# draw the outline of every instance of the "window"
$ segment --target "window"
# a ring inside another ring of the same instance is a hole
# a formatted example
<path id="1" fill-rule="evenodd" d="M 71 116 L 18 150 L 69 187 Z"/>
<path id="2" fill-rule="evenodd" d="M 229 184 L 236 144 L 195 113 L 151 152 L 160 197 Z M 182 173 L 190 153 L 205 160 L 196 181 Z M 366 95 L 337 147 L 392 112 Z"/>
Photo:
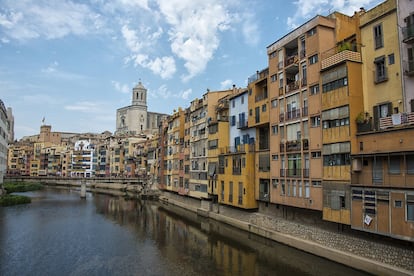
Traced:
<path id="1" fill-rule="evenodd" d="M 279 100 L 275 99 L 271 101 L 271 108 L 276 108 L 278 105 L 278 101 Z"/>
<path id="2" fill-rule="evenodd" d="M 387 73 L 385 63 L 385 58 L 383 55 L 382 57 L 376 58 L 374 62 L 375 69 L 374 82 L 377 83 L 383 82 L 387 80 Z"/>
<path id="3" fill-rule="evenodd" d="M 389 159 L 389 173 L 392 174 L 400 174 L 400 157 L 398 156 L 390 156 Z"/>
<path id="4" fill-rule="evenodd" d="M 402 206 L 402 201 L 400 200 L 395 200 L 394 203 L 394 207 L 397 208 L 401 208 Z"/>
<path id="5" fill-rule="evenodd" d="M 278 159 L 278 155 L 276 154 L 272 154 L 272 161 L 277 161 Z"/>
<path id="6" fill-rule="evenodd" d="M 414 174 L 414 155 L 407 155 L 406 158 L 406 162 L 407 174 Z"/>
<path id="7" fill-rule="evenodd" d="M 208 141 L 208 148 L 211 149 L 216 149 L 218 145 L 218 139 L 214 139 L 216 140 L 212 140 Z"/>
<path id="8" fill-rule="evenodd" d="M 230 181 L 229 190 L 229 202 L 232 202 L 233 200 L 233 183 L 234 182 Z"/>
<path id="9" fill-rule="evenodd" d="M 323 84 L 323 93 L 328 92 L 342 87 L 347 86 L 347 77 L 346 77 L 339 79 Z"/>
<path id="10" fill-rule="evenodd" d="M 231 120 L 230 124 L 231 126 L 235 126 L 236 124 L 236 118 L 234 114 L 232 117 L 231 115 Z"/>
<path id="11" fill-rule="evenodd" d="M 324 155 L 323 158 L 323 165 L 326 166 L 337 166 L 350 165 L 350 154 L 348 153 L 338 153 L 336 154 Z"/>
<path id="12" fill-rule="evenodd" d="M 406 199 L 406 207 L 407 221 L 414 221 L 414 194 L 407 194 Z"/>
<path id="13" fill-rule="evenodd" d="M 314 54 L 316 55 L 312 55 L 310 58 L 309 56 L 309 64 L 314 64 L 318 62 L 318 54 Z"/>
<path id="14" fill-rule="evenodd" d="M 322 185 L 321 181 L 319 180 L 316 180 L 312 181 L 312 186 L 315 187 L 321 187 Z"/>
<path id="15" fill-rule="evenodd" d="M 232 100 L 232 106 L 234 109 L 235 105 L 235 100 Z"/>
<path id="16" fill-rule="evenodd" d="M 271 180 L 272 182 L 272 186 L 276 188 L 277 188 L 278 183 L 278 179 L 273 179 Z"/>
<path id="17" fill-rule="evenodd" d="M 313 116 L 315 117 L 311 117 L 311 125 L 312 127 L 316 127 L 320 126 L 320 120 L 321 122 L 320 117 L 321 116 Z"/>
<path id="18" fill-rule="evenodd" d="M 393 53 L 389 55 L 388 56 L 388 64 L 391 65 L 395 63 L 395 58 Z"/>
<path id="19" fill-rule="evenodd" d="M 262 112 L 266 112 L 266 104 L 265 104 L 263 105 L 262 106 Z"/>
<path id="20" fill-rule="evenodd" d="M 269 56 L 270 59 L 275 58 L 277 55 L 277 51 L 273 51 L 275 52 L 272 52 Z"/>
<path id="21" fill-rule="evenodd" d="M 310 196 L 310 188 L 309 181 L 305 181 L 305 198 L 309 198 Z"/>
<path id="22" fill-rule="evenodd" d="M 271 76 L 271 82 L 273 82 L 277 81 L 277 74 L 275 74 Z"/>
<path id="23" fill-rule="evenodd" d="M 313 28 L 307 32 L 307 36 L 309 36 L 307 37 L 315 35 L 317 32 L 316 27 Z"/>
<path id="24" fill-rule="evenodd" d="M 319 151 L 315 151 L 317 152 L 313 152 L 312 151 L 311 156 L 313 159 L 316 158 L 321 158 L 321 152 Z"/>
<path id="25" fill-rule="evenodd" d="M 278 133 L 278 125 L 273 125 L 272 128 L 272 133 L 273 135 L 277 135 Z"/>
<path id="26" fill-rule="evenodd" d="M 381 24 L 374 26 L 373 30 L 374 36 L 374 43 L 375 49 L 377 49 L 383 47 L 383 37 L 382 24 Z"/>
<path id="27" fill-rule="evenodd" d="M 285 180 L 283 179 L 280 180 L 281 186 L 281 195 L 285 195 L 285 191 L 286 193 L 285 188 Z"/>
<path id="28" fill-rule="evenodd" d="M 319 92 L 319 84 L 315 85 L 314 85 L 310 87 L 310 94 L 313 95 L 318 94 Z"/>

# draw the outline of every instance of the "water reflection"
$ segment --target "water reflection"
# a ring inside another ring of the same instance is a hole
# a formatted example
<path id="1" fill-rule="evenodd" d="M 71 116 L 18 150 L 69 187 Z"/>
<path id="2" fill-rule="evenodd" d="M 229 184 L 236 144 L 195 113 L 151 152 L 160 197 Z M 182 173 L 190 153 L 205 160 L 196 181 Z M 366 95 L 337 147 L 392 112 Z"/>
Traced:
<path id="1" fill-rule="evenodd" d="M 123 198 L 97 194 L 93 195 L 89 194 L 86 200 L 80 199 L 78 191 L 56 190 L 29 193 L 34 201 L 29 205 L 0 208 L 0 275 L 234 275 L 351 275 L 362 275 L 362 273 L 328 261 L 246 233 L 220 223 L 199 217 L 195 214 L 170 205 L 166 206 L 150 201 L 127 200 Z"/>
<path id="2" fill-rule="evenodd" d="M 143 238 L 149 235 L 156 244 L 161 256 L 169 262 L 180 267 L 184 267 L 197 275 L 275 275 L 276 272 L 285 275 L 338 275 L 366 275 L 366 274 L 312 255 L 245 232 L 215 221 L 200 217 L 193 213 L 171 205 L 166 206 L 152 202 L 129 200 L 121 198 L 103 198 L 97 197 L 95 203 L 99 212 L 123 226 L 133 229 L 138 237 Z"/>

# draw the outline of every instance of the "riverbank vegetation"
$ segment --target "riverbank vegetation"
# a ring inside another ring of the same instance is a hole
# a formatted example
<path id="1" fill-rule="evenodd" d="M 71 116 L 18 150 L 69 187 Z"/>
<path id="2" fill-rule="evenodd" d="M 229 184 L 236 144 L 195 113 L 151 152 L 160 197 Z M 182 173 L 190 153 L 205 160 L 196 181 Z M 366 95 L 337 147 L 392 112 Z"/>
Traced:
<path id="1" fill-rule="evenodd" d="M 10 206 L 20 204 L 24 204 L 31 203 L 31 201 L 30 197 L 19 195 L 6 194 L 1 196 L 0 197 L 0 206 Z"/>
<path id="2" fill-rule="evenodd" d="M 15 192 L 23 192 L 39 190 L 43 189 L 44 187 L 42 184 L 38 183 L 34 183 L 14 182 L 5 182 L 3 185 L 8 194 Z"/>
<path id="3" fill-rule="evenodd" d="M 20 204 L 24 204 L 31 203 L 31 198 L 26 196 L 20 195 L 14 195 L 10 193 L 19 192 L 24 192 L 31 191 L 40 190 L 44 188 L 42 184 L 38 183 L 34 183 L 14 182 L 5 182 L 4 184 L 3 182 L 3 187 L 6 192 L 7 193 L 1 196 L 0 197 L 0 206 L 10 206 Z"/>

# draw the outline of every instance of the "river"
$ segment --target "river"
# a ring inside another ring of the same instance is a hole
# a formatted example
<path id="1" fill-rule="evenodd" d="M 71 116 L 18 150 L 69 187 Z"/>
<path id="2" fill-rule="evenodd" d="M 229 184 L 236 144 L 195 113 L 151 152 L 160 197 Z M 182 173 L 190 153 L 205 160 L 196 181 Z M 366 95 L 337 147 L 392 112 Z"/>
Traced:
<path id="1" fill-rule="evenodd" d="M 42 191 L 24 193 L 32 198 L 32 204 L 4 207 L 0 207 L 0 275 L 181 275 L 336 275 L 367 275 L 362 272 L 247 233 L 218 222 L 198 217 L 193 213 L 171 206 L 167 206 L 151 201 L 129 200 L 119 197 L 88 193 L 86 199 L 81 199 L 77 190 L 46 189 Z"/>

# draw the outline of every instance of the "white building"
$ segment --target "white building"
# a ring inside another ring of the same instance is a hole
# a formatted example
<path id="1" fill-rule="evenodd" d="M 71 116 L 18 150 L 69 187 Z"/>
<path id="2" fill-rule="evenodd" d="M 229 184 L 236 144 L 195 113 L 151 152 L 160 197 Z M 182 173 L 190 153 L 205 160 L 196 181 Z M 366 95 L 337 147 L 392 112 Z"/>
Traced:
<path id="1" fill-rule="evenodd" d="M 7 114 L 7 110 L 2 100 L 0 98 L 0 195 L 4 192 L 3 189 L 3 178 L 6 173 L 7 169 L 7 165 L 8 145 L 8 132 L 9 126 Z"/>
<path id="2" fill-rule="evenodd" d="M 229 142 L 230 148 L 232 152 L 237 151 L 237 146 L 244 144 L 254 144 L 256 132 L 255 128 L 248 128 L 248 111 L 249 113 L 248 104 L 248 90 L 244 90 L 239 93 L 233 96 L 229 100 L 229 137 L 230 141 Z"/>
<path id="3" fill-rule="evenodd" d="M 91 141 L 85 140 L 80 140 L 75 143 L 74 149 L 72 154 L 71 165 L 71 177 L 93 177 L 95 173 L 94 163 L 96 165 L 95 154 L 95 149 L 94 145 L 89 142 Z"/>

